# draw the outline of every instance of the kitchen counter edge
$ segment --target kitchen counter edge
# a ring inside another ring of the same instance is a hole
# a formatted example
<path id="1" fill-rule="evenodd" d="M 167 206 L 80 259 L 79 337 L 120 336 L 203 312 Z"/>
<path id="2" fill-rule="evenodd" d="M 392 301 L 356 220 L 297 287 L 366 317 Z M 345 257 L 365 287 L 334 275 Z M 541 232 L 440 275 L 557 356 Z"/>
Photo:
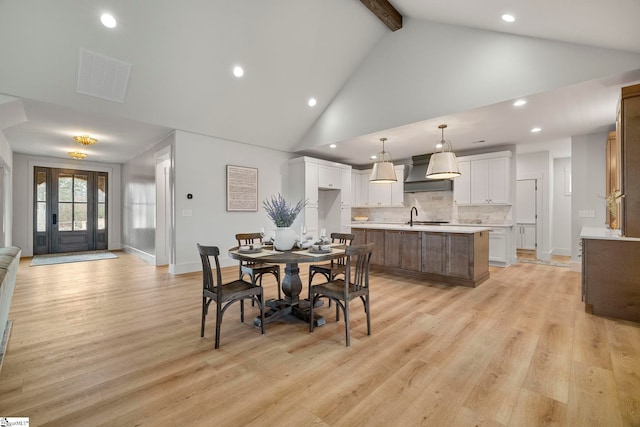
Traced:
<path id="1" fill-rule="evenodd" d="M 360 223 L 352 223 L 351 227 L 354 228 L 377 229 L 403 231 L 423 231 L 430 232 L 453 233 L 466 233 L 468 234 L 485 231 L 490 231 L 492 227 L 479 225 L 477 226 L 442 225 L 415 225 L 412 227 L 407 224 L 397 224 L 375 223 L 366 224 Z"/>
<path id="2" fill-rule="evenodd" d="M 640 241 L 640 238 L 630 237 L 625 237 L 620 235 L 620 230 L 614 230 L 603 227 L 586 226 L 581 229 L 580 236 L 581 238 L 592 239 L 614 240 L 625 241 Z"/>

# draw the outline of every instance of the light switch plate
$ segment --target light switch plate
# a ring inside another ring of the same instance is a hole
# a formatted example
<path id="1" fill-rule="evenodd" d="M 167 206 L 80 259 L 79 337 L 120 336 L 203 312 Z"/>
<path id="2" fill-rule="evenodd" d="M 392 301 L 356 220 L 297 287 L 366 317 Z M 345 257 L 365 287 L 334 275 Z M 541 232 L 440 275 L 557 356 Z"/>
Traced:
<path id="1" fill-rule="evenodd" d="M 595 216 L 595 211 L 591 210 L 579 210 L 578 215 L 579 217 L 584 218 L 594 218 Z"/>
<path id="2" fill-rule="evenodd" d="M 182 210 L 182 216 L 185 217 L 190 217 L 194 214 L 193 213 L 191 209 L 186 209 Z"/>

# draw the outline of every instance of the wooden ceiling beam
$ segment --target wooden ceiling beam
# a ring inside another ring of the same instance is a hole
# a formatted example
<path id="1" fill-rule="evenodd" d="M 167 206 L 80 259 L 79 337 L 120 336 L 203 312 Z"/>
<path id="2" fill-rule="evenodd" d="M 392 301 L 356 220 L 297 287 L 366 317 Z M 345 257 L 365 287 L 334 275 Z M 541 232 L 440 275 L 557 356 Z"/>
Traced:
<path id="1" fill-rule="evenodd" d="M 388 0 L 360 0 L 362 4 L 363 4 L 387 26 L 392 32 L 402 28 L 402 16 L 391 4 Z"/>

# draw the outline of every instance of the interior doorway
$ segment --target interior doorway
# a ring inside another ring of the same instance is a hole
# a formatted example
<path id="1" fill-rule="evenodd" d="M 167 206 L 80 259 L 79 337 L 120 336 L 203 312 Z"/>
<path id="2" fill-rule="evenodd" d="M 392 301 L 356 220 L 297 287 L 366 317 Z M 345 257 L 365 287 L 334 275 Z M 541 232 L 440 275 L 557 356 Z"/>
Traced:
<path id="1" fill-rule="evenodd" d="M 170 158 L 168 153 L 156 159 L 156 220 L 155 243 L 155 265 L 166 265 L 170 263 L 170 228 L 171 208 L 170 185 Z"/>
<path id="2" fill-rule="evenodd" d="M 34 167 L 34 216 L 33 220 L 34 240 L 34 255 L 41 254 L 86 251 L 108 249 L 108 223 L 107 219 L 108 205 L 107 195 L 108 183 L 108 174 L 103 172 Z"/>
<path id="3" fill-rule="evenodd" d="M 538 211 L 537 207 L 538 203 L 538 184 L 537 179 L 523 179 L 517 180 L 516 195 L 516 249 L 536 252 L 537 247 Z"/>

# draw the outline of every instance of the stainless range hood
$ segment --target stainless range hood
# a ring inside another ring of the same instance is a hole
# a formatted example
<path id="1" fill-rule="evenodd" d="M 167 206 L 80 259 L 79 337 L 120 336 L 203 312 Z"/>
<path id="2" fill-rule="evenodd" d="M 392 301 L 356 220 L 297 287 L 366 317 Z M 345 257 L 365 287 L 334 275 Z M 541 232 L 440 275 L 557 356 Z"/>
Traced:
<path id="1" fill-rule="evenodd" d="M 451 191 L 453 187 L 453 183 L 451 179 L 438 180 L 428 179 L 425 177 L 429 161 L 431 154 L 424 154 L 426 155 L 413 156 L 412 159 L 413 165 L 404 183 L 404 192 L 408 193 L 434 191 Z"/>

